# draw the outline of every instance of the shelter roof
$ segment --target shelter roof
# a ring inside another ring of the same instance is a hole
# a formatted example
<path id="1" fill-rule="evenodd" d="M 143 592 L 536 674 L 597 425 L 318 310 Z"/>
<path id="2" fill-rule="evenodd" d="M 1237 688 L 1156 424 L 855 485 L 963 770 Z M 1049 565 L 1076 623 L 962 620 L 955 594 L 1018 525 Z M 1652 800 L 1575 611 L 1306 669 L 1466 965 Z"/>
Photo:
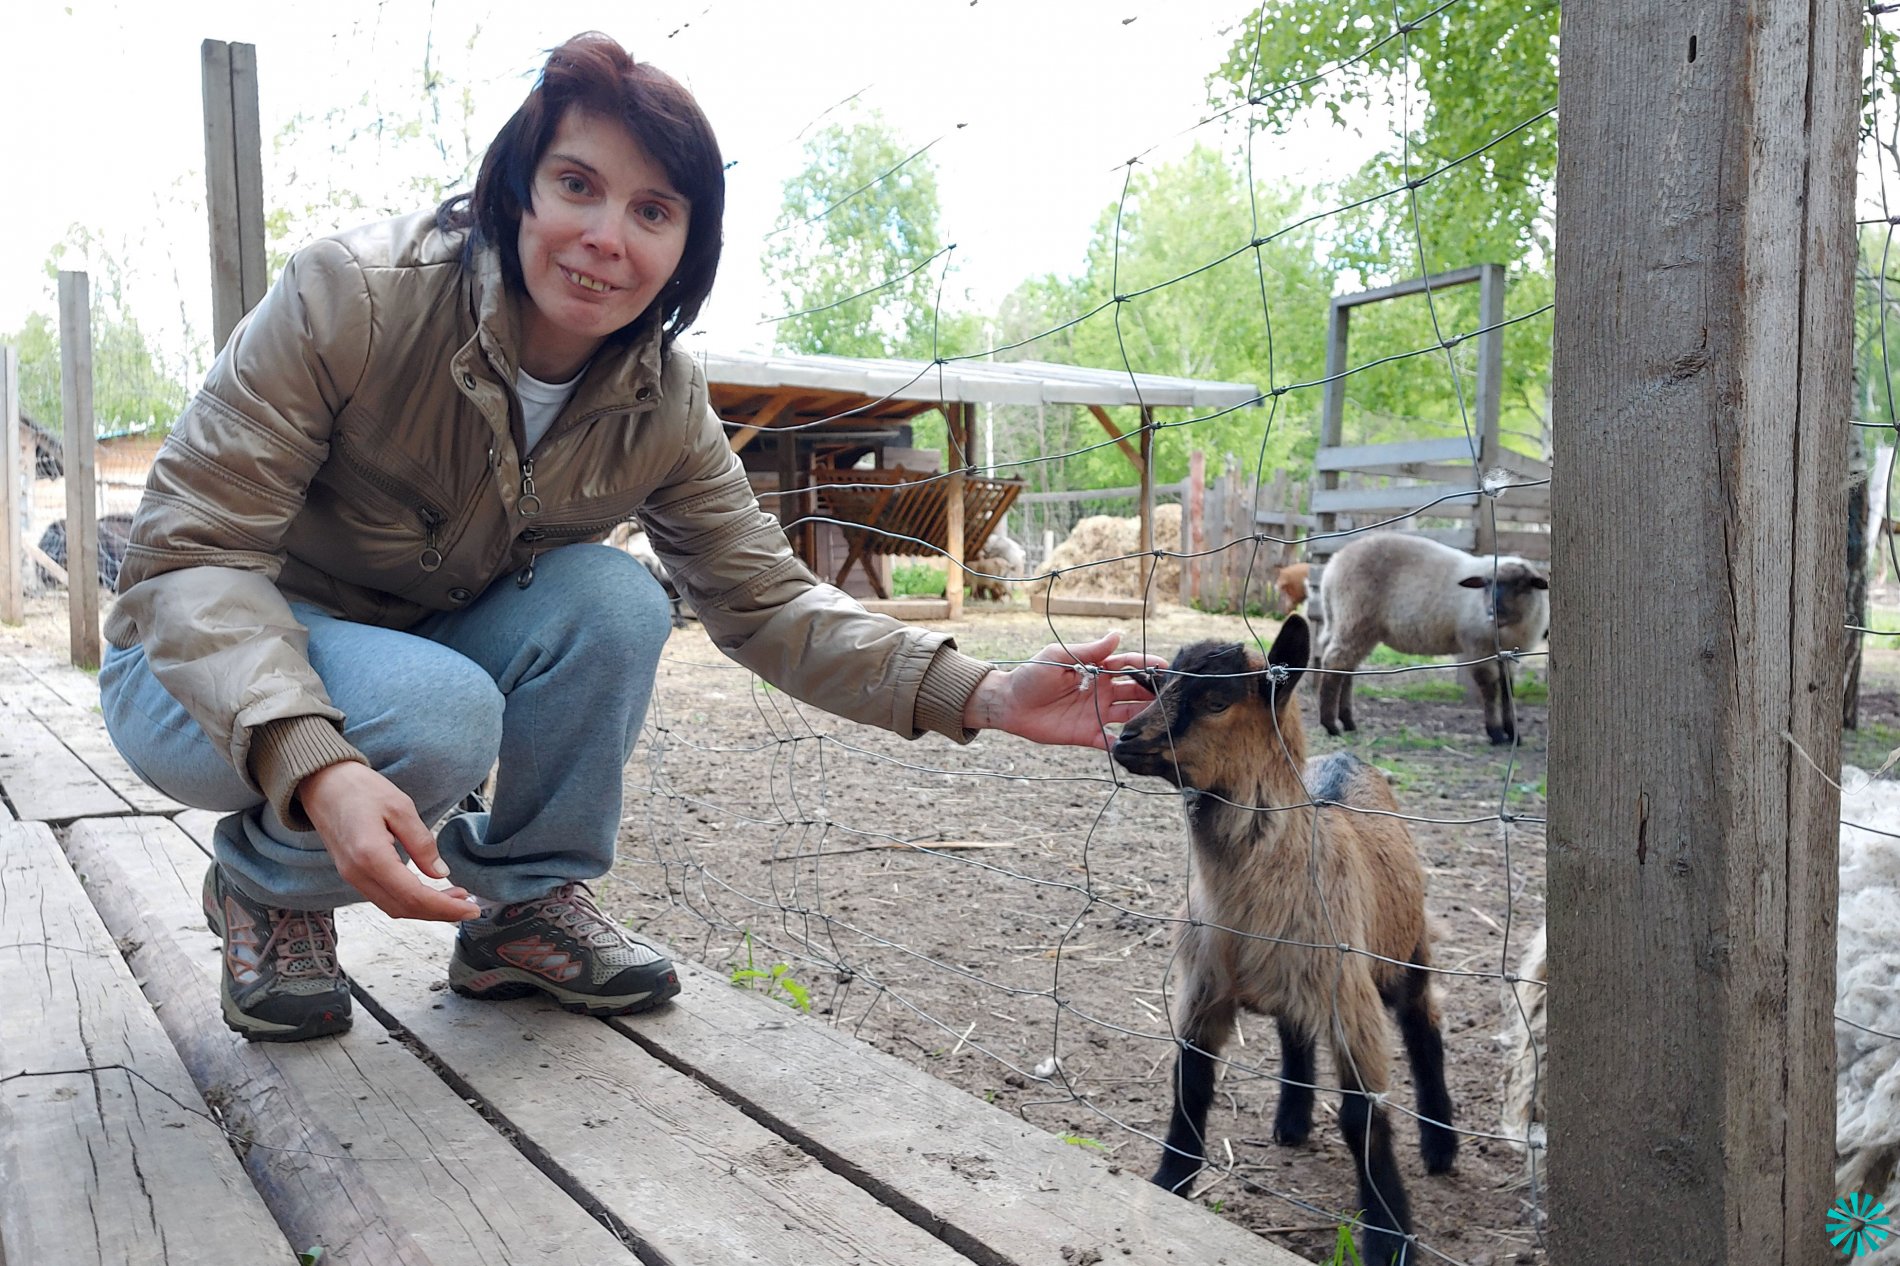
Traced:
<path id="1" fill-rule="evenodd" d="M 825 420 L 825 426 L 861 427 L 880 422 L 895 423 L 946 404 L 983 403 L 1023 405 L 1052 404 L 1104 407 L 1133 406 L 1221 409 L 1260 404 L 1261 392 L 1253 384 L 1213 381 L 1032 361 L 957 360 L 939 364 L 928 361 L 714 351 L 698 351 L 716 407 L 728 422 L 743 424 L 764 413 L 766 427 Z"/>

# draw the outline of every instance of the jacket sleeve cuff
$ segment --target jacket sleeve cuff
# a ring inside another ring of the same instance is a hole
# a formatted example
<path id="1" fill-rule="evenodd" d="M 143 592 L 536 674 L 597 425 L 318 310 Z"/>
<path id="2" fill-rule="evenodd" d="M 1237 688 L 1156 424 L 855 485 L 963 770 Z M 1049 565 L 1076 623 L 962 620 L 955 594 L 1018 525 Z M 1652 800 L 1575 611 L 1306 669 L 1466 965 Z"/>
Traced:
<path id="1" fill-rule="evenodd" d="M 917 731 L 934 731 L 960 743 L 970 742 L 979 732 L 965 727 L 962 719 L 969 700 L 979 684 L 994 670 L 992 665 L 964 654 L 945 643 L 936 653 L 922 678 L 915 707 L 914 722 Z"/>
<path id="2" fill-rule="evenodd" d="M 345 740 L 336 724 L 327 718 L 312 714 L 270 720 L 252 730 L 249 762 L 252 776 L 286 826 L 295 831 L 310 831 L 314 829 L 295 794 L 303 779 L 323 768 L 346 761 L 368 764 L 366 757 Z"/>

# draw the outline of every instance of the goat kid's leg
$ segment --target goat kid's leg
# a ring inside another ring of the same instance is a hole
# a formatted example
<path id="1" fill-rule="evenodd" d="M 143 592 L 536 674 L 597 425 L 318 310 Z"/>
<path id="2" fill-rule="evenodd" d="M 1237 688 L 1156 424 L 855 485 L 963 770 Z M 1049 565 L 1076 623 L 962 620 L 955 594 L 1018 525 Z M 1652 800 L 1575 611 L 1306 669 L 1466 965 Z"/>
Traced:
<path id="1" fill-rule="evenodd" d="M 1389 1039 L 1382 1003 L 1368 979 L 1363 989 L 1343 991 L 1335 1036 L 1342 1087 L 1340 1115 L 1341 1131 L 1354 1159 L 1363 1232 L 1361 1247 L 1364 1266 L 1397 1266 L 1417 1260 L 1408 1248 L 1412 1224 L 1408 1199 L 1396 1162 L 1388 1114 L 1369 1099 L 1369 1093 L 1383 1093 L 1388 1084 L 1386 1044 Z"/>
<path id="2" fill-rule="evenodd" d="M 1295 1146 L 1304 1143 L 1310 1134 L 1314 1102 L 1315 1044 L 1311 1035 L 1293 1026 L 1283 1016 L 1276 1019 L 1282 1054 L 1282 1083 L 1273 1130 L 1274 1141 L 1280 1145 Z"/>
<path id="3" fill-rule="evenodd" d="M 1452 1127 L 1453 1107 L 1445 1078 L 1444 1048 L 1438 1017 L 1430 995 L 1429 975 L 1422 950 L 1404 972 L 1403 993 L 1395 1009 L 1410 1064 L 1420 1120 L 1420 1152 L 1428 1174 L 1442 1174 L 1451 1170 L 1458 1148 L 1458 1136 Z"/>
<path id="4" fill-rule="evenodd" d="M 1216 1060 L 1233 1026 L 1235 1007 L 1231 1004 L 1208 1003 L 1198 1000 L 1190 1003 L 1177 1025 L 1179 1049 L 1174 1078 L 1175 1099 L 1160 1166 L 1150 1180 L 1156 1185 L 1182 1195 L 1205 1161 L 1205 1124 L 1214 1093 Z"/>

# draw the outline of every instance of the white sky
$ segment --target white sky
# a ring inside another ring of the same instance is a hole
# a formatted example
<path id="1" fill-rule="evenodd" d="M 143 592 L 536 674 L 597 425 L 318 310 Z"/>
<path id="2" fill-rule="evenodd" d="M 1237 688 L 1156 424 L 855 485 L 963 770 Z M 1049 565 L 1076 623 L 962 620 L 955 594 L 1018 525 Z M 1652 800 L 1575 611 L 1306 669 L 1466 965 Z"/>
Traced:
<path id="1" fill-rule="evenodd" d="M 596 26 L 687 83 L 711 118 L 731 167 L 725 263 L 700 327 L 716 346 L 766 345 L 778 303 L 765 289 L 757 261 L 787 178 L 801 168 L 800 132 L 851 94 L 880 110 L 913 148 L 937 138 L 942 240 L 956 243 L 957 281 L 985 311 L 1028 275 L 1079 270 L 1095 216 L 1122 192 L 1125 160 L 1148 151 L 1148 162 L 1179 156 L 1196 138 L 1227 146 L 1233 137 L 1215 125 L 1184 136 L 1206 112 L 1205 76 L 1218 65 L 1245 0 L 839 0 L 799 5 L 755 0 L 616 5 L 560 0 L 499 4 L 412 0 L 271 4 L 248 0 L 8 0 L 0 25 L 0 167 L 11 175 L 0 239 L 0 331 L 13 330 L 30 310 L 53 311 L 43 261 L 70 223 L 86 224 L 112 243 L 131 243 L 141 318 L 175 328 L 182 312 L 201 330 L 209 325 L 206 229 L 199 214 L 176 209 L 204 199 L 199 43 L 209 37 L 257 44 L 267 204 L 281 185 L 270 142 L 287 119 L 371 94 L 396 114 L 413 114 L 425 34 L 433 23 L 437 63 L 472 88 L 478 150 L 522 98 L 546 47 Z M 1302 183 L 1337 174 L 1347 145 L 1331 134 L 1256 146 L 1256 164 Z M 394 186 L 406 172 L 382 169 L 373 145 L 344 155 L 338 182 L 366 192 Z"/>

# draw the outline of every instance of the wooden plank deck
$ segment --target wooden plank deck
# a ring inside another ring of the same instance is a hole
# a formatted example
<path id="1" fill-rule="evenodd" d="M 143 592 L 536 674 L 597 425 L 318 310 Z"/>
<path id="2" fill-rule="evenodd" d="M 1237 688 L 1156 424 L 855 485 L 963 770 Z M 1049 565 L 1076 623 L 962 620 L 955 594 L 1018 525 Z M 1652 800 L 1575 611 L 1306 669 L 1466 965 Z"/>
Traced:
<path id="1" fill-rule="evenodd" d="M 680 1001 L 648 1014 L 603 1023 L 536 1001 L 477 1004 L 445 990 L 450 926 L 390 920 L 366 905 L 339 913 L 340 955 L 357 993 L 357 1025 L 343 1037 L 293 1045 L 248 1044 L 224 1028 L 217 998 L 218 948 L 197 904 L 214 815 L 185 810 L 142 786 L 105 739 L 94 677 L 0 642 L 0 798 L 34 821 L 0 821 L 0 955 L 29 993 L 0 1013 L 0 1263 L 294 1262 L 298 1251 L 322 1245 L 325 1264 L 769 1266 L 1062 1266 L 1085 1261 L 1290 1266 L 1298 1259 L 1209 1213 L 838 1031 L 686 963 Z"/>

